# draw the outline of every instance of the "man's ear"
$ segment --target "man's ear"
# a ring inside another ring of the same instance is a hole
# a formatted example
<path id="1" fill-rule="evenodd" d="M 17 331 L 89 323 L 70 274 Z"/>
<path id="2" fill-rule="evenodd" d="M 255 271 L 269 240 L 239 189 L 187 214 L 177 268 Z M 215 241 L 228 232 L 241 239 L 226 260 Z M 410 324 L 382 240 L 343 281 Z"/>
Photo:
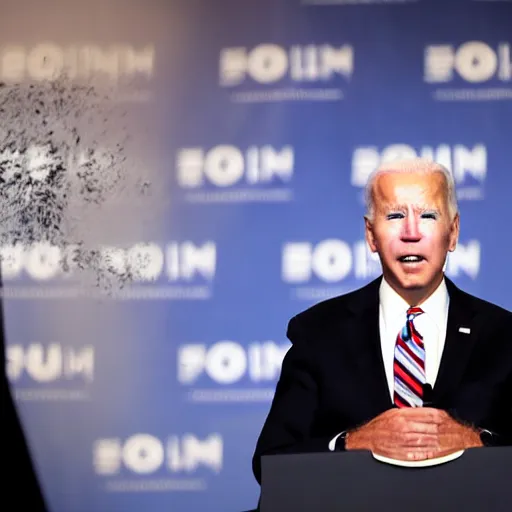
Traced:
<path id="1" fill-rule="evenodd" d="M 366 214 L 364 218 L 365 222 L 365 234 L 366 240 L 370 248 L 370 249 L 373 253 L 377 252 L 377 246 L 375 240 L 373 224 L 367 215 Z"/>
<path id="2" fill-rule="evenodd" d="M 457 213 L 451 223 L 450 228 L 450 236 L 449 251 L 452 252 L 455 250 L 457 245 L 460 231 L 460 218 L 459 213 Z"/>

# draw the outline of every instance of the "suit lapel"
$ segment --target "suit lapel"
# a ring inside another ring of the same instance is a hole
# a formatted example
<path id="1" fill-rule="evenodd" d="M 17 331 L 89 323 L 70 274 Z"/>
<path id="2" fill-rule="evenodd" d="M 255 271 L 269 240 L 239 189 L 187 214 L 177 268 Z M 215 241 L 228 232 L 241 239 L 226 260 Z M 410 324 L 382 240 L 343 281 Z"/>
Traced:
<path id="1" fill-rule="evenodd" d="M 371 398 L 372 406 L 376 407 L 378 411 L 384 411 L 393 405 L 390 395 L 383 362 L 379 324 L 379 287 L 381 279 L 380 278 L 367 285 L 361 292 L 357 299 L 350 305 L 354 314 L 353 321 L 353 348 L 359 371 Z"/>
<path id="2" fill-rule="evenodd" d="M 465 296 L 450 280 L 446 278 L 446 282 L 450 298 L 446 337 L 445 343 L 438 374 L 433 390 L 434 397 L 433 397 L 435 403 L 445 395 L 456 388 L 462 377 L 477 338 L 473 328 L 475 313 Z"/>

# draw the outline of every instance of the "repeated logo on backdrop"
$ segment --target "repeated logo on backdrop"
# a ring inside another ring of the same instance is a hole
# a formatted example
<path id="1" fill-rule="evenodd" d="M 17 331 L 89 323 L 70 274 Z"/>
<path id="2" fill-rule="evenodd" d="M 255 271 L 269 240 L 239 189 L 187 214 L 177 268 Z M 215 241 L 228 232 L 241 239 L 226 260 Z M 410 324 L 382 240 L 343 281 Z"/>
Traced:
<path id="1" fill-rule="evenodd" d="M 285 46 L 269 43 L 262 43 L 253 47 L 235 47 L 222 49 L 219 58 L 219 85 L 229 92 L 231 101 L 235 103 L 267 103 L 293 101 L 338 101 L 344 99 L 347 85 L 350 81 L 354 72 L 354 47 L 349 44 L 336 45 L 328 44 L 298 44 Z"/>
<path id="2" fill-rule="evenodd" d="M 229 340 L 223 340 L 211 344 L 189 343 L 179 346 L 177 350 L 177 365 L 176 372 L 178 384 L 186 391 L 186 400 L 198 403 L 234 403 L 269 402 L 273 397 L 275 388 L 281 369 L 283 359 L 290 346 L 290 342 L 278 343 L 269 340 L 260 342 L 241 342 Z"/>
<path id="3" fill-rule="evenodd" d="M 18 83 L 24 81 L 33 81 L 52 80 L 64 77 L 77 82 L 94 80 L 115 86 L 117 90 L 116 100 L 143 101 L 150 99 L 149 83 L 153 80 L 155 63 L 155 48 L 153 44 L 148 44 L 137 46 L 124 42 L 109 45 L 87 44 L 79 44 L 63 45 L 52 42 L 42 42 L 34 45 L 10 44 L 0 46 L 0 80 L 9 83 Z"/>
<path id="4" fill-rule="evenodd" d="M 425 47 L 424 60 L 424 81 L 432 85 L 432 94 L 434 99 L 438 101 L 477 101 L 512 100 L 512 68 L 511 43 L 503 41 L 493 45 L 484 41 L 469 41 L 459 44 L 432 44 Z"/>
<path id="5" fill-rule="evenodd" d="M 416 3 L 422 0 L 298 0 L 302 5 L 318 7 L 319 6 L 331 6 L 335 5 L 342 6 L 347 6 L 351 7 L 360 4 L 366 6 L 372 4 L 382 5 L 383 4 L 397 4 L 401 5 L 409 3 Z"/>
<path id="6" fill-rule="evenodd" d="M 296 300 L 319 301 L 340 294 L 346 293 L 351 290 L 343 281 L 353 279 L 361 283 L 379 275 L 381 269 L 379 259 L 369 251 L 366 241 L 362 240 L 351 243 L 344 240 L 332 238 L 315 243 L 308 241 L 297 241 L 285 243 L 282 250 L 281 280 L 290 286 L 290 298 Z"/>
<path id="7" fill-rule="evenodd" d="M 0 261 L 4 283 L 2 291 L 4 297 L 16 299 L 75 297 L 103 295 L 118 299 L 191 299 L 204 300 L 212 296 L 217 262 L 217 247 L 214 241 L 208 240 L 203 242 L 183 241 L 169 241 L 165 244 L 155 243 L 140 243 L 127 248 L 103 246 L 94 251 L 85 271 L 76 266 L 76 252 L 81 249 L 75 245 L 60 247 L 42 242 L 27 246 L 19 244 L 0 246 Z M 108 292 L 94 279 L 85 285 L 80 280 L 80 272 L 90 272 L 111 282 Z"/>
<path id="8" fill-rule="evenodd" d="M 176 174 L 178 186 L 183 190 L 185 201 L 192 203 L 219 203 L 286 202 L 293 198 L 291 183 L 293 178 L 295 159 L 294 148 L 289 145 L 277 148 L 270 145 L 260 146 L 250 146 L 243 149 L 230 145 L 220 145 L 207 149 L 196 147 L 178 149 L 176 160 Z"/>
<path id="9" fill-rule="evenodd" d="M 147 433 L 136 433 L 126 438 L 113 437 L 97 439 L 93 444 L 93 464 L 96 475 L 103 480 L 105 490 L 109 492 L 134 492 L 177 491 L 203 491 L 207 489 L 209 480 L 219 474 L 223 466 L 223 454 L 224 448 L 222 435 L 215 433 L 205 436 L 200 436 L 190 433 L 180 435 L 172 434 L 164 437 L 160 437 Z"/>
<path id="10" fill-rule="evenodd" d="M 76 347 L 54 342 L 46 343 L 35 342 L 25 345 L 12 343 L 6 347 L 7 375 L 13 386 L 15 400 L 21 401 L 76 401 L 89 400 L 91 396 L 90 387 L 94 380 L 95 360 L 95 348 L 91 345 Z"/>

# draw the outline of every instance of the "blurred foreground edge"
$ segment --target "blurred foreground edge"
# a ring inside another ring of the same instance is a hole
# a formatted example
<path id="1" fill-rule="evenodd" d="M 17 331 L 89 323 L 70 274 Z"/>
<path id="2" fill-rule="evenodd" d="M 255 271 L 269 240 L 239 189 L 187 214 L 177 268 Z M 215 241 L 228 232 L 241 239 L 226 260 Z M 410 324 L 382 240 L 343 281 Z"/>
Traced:
<path id="1" fill-rule="evenodd" d="M 8 512 L 12 510 L 25 510 L 32 512 L 47 512 L 46 505 L 34 466 L 23 428 L 14 402 L 6 372 L 6 336 L 4 327 L 3 302 L 0 297 L 0 332 L 1 354 L 1 393 L 2 413 L 0 421 L 3 442 L 2 457 L 5 470 L 6 478 L 3 482 L 0 508 Z M 2 280 L 0 274 L 0 289 L 2 289 Z"/>

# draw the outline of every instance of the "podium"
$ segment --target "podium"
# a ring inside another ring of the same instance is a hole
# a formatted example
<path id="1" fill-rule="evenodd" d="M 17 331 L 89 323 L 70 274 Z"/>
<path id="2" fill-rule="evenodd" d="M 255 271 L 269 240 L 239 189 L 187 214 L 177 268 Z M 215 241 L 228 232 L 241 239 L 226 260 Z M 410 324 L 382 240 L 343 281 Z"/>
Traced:
<path id="1" fill-rule="evenodd" d="M 402 467 L 380 462 L 369 451 L 356 451 L 263 456 L 260 507 L 261 512 L 300 512 L 377 511 L 452 512 L 459 511 L 512 512 L 512 447 L 487 447 L 466 450 L 459 458 L 446 463 L 427 467 Z"/>

